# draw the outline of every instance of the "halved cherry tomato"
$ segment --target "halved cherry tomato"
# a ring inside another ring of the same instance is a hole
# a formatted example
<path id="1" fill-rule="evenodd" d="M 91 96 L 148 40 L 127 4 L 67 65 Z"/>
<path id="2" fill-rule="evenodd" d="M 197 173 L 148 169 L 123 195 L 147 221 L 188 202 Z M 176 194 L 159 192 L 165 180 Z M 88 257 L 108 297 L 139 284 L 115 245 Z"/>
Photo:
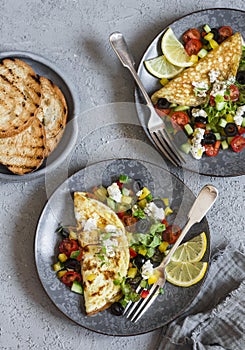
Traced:
<path id="1" fill-rule="evenodd" d="M 163 219 L 162 222 L 162 224 L 164 224 L 166 228 L 169 226 L 169 225 L 166 219 Z"/>
<path id="2" fill-rule="evenodd" d="M 71 287 L 74 281 L 81 282 L 82 278 L 80 274 L 78 272 L 72 271 L 68 271 L 61 277 L 61 281 L 66 285 L 69 287 Z"/>
<path id="3" fill-rule="evenodd" d="M 166 108 L 164 109 L 160 109 L 156 106 L 155 105 L 155 109 L 157 113 L 160 117 L 163 117 L 167 115 L 171 112 L 171 109 Z"/>
<path id="4" fill-rule="evenodd" d="M 133 258 L 137 256 L 137 252 L 132 248 L 131 247 L 129 248 L 130 258 Z"/>
<path id="5" fill-rule="evenodd" d="M 220 37 L 220 41 L 222 41 L 229 37 L 233 34 L 233 31 L 231 27 L 229 26 L 223 26 L 218 29 L 218 30 Z"/>
<path id="6" fill-rule="evenodd" d="M 192 29 L 188 29 L 182 36 L 182 39 L 184 43 L 186 43 L 190 40 L 192 39 L 196 39 L 200 40 L 201 36 L 201 35 L 198 29 L 194 28 L 190 28 Z"/>
<path id="7" fill-rule="evenodd" d="M 163 230 L 162 236 L 163 240 L 169 243 L 170 244 L 174 244 L 178 238 L 181 233 L 181 230 L 179 226 L 175 224 L 168 226 L 164 232 Z"/>
<path id="8" fill-rule="evenodd" d="M 245 145 L 245 138 L 243 136 L 239 135 L 238 135 L 236 136 L 232 139 L 232 140 L 230 144 L 234 152 L 240 152 L 244 149 Z"/>
<path id="9" fill-rule="evenodd" d="M 74 251 L 79 250 L 79 247 L 77 241 L 72 239 L 67 238 L 63 240 L 62 241 L 59 246 L 59 250 L 60 252 L 65 254 L 68 257 L 70 257 L 71 252 Z"/>
<path id="10" fill-rule="evenodd" d="M 205 149 L 205 152 L 207 156 L 217 156 L 218 153 L 220 148 L 221 141 L 217 140 L 214 145 L 212 144 L 206 144 L 204 145 Z"/>
<path id="11" fill-rule="evenodd" d="M 187 41 L 185 45 L 184 44 L 185 50 L 189 56 L 193 55 L 197 55 L 201 48 L 202 48 L 202 44 L 201 40 L 196 39 L 192 39 L 188 41 Z"/>
<path id="12" fill-rule="evenodd" d="M 188 114 L 184 112 L 180 111 L 176 111 L 171 115 L 171 119 L 173 127 L 180 126 L 182 128 L 184 128 L 185 125 L 188 124 L 189 120 Z"/>
<path id="13" fill-rule="evenodd" d="M 149 294 L 149 290 L 143 289 L 140 295 L 142 299 L 143 298 L 146 298 Z"/>
<path id="14" fill-rule="evenodd" d="M 230 90 L 230 97 L 231 101 L 238 101 L 240 93 L 238 87 L 236 85 L 232 84 L 232 86 L 231 84 L 229 88 Z"/>
<path id="15" fill-rule="evenodd" d="M 245 132 L 245 127 L 239 126 L 237 126 L 238 130 L 239 135 L 240 134 L 244 134 Z"/>
<path id="16" fill-rule="evenodd" d="M 121 219 L 125 216 L 125 212 L 119 212 L 118 211 L 117 216 Z"/>

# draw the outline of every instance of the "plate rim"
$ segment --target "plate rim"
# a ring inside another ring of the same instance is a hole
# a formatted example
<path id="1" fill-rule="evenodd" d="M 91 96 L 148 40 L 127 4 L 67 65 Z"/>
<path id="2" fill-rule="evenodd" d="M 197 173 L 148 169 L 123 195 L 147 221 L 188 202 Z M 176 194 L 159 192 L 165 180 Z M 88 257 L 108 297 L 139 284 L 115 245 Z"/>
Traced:
<path id="1" fill-rule="evenodd" d="M 10 51 L 0 51 L 0 61 L 8 57 L 28 59 L 35 62 L 39 63 L 45 66 L 56 74 L 64 83 L 69 91 L 72 100 L 73 106 L 72 118 L 68 123 L 72 121 L 72 132 L 74 137 L 70 138 L 65 149 L 60 156 L 51 163 L 47 162 L 47 164 L 42 168 L 30 173 L 23 175 L 11 174 L 7 174 L 0 172 L 0 181 L 12 182 L 16 182 L 31 181 L 44 176 L 55 168 L 65 160 L 71 151 L 75 144 L 77 139 L 78 131 L 77 117 L 79 113 L 80 109 L 80 101 L 78 95 L 78 90 L 75 85 L 73 81 L 54 63 L 45 57 L 31 51 L 21 50 L 12 50 Z"/>
<path id="2" fill-rule="evenodd" d="M 162 324 L 152 329 L 136 332 L 128 334 L 119 334 L 114 332 L 110 333 L 107 333 L 85 325 L 82 325 L 77 321 L 67 314 L 57 306 L 55 302 L 48 293 L 39 272 L 39 268 L 37 262 L 37 255 L 38 251 L 37 247 L 38 235 L 38 229 L 41 221 L 44 217 L 44 210 L 48 207 L 49 203 L 56 194 L 57 191 L 61 190 L 62 186 L 68 183 L 73 176 L 77 176 L 81 172 L 85 171 L 87 167 L 91 167 L 101 163 L 117 161 L 137 161 L 144 164 L 149 164 L 162 170 L 167 172 L 183 185 L 187 189 L 188 189 L 193 197 L 196 198 L 196 196 L 190 188 L 185 184 L 183 180 L 169 170 L 161 166 L 149 161 L 145 161 L 138 159 L 127 157 L 123 157 L 121 158 L 111 158 L 91 163 L 85 167 L 80 169 L 74 173 L 70 176 L 64 181 L 54 190 L 49 198 L 44 205 L 39 216 L 36 226 L 35 231 L 35 235 L 33 245 L 33 252 L 34 256 L 35 268 L 38 278 L 42 287 L 48 298 L 59 312 L 64 316 L 75 324 L 83 328 L 96 333 L 109 336 L 128 337 L 140 335 L 149 333 L 153 331 L 161 328 L 165 326 L 186 312 L 188 308 L 197 296 L 201 289 L 208 275 L 210 266 L 211 254 L 211 235 L 210 228 L 207 216 L 204 217 L 206 227 L 207 227 L 208 254 L 207 259 L 208 265 L 207 270 L 204 277 L 200 282 L 200 288 L 187 303 L 183 309 L 182 309 L 170 319 Z"/>
<path id="3" fill-rule="evenodd" d="M 245 10 L 238 9 L 234 8 L 220 7 L 214 8 L 207 8 L 194 11 L 191 12 L 181 16 L 172 21 L 161 30 L 151 41 L 143 53 L 140 59 L 136 70 L 138 75 L 139 75 L 139 71 L 143 65 L 144 60 L 148 50 L 154 41 L 158 40 L 163 33 L 168 27 L 189 16 L 205 12 L 218 10 L 219 11 L 235 11 L 241 13 L 245 15 Z M 153 145 L 154 147 L 154 142 L 151 137 L 149 131 L 148 133 L 147 125 L 143 124 L 142 121 L 139 116 L 139 110 L 137 106 L 143 104 L 140 100 L 140 91 L 138 87 L 136 86 L 134 90 L 134 98 L 136 105 L 137 116 L 140 124 L 143 128 L 148 138 Z M 195 173 L 205 176 L 210 176 L 220 178 L 225 178 L 241 176 L 245 175 L 245 172 L 238 172 L 234 174 L 215 174 L 207 173 L 193 169 L 187 168 L 183 165 L 183 169 Z M 162 156 L 163 156 L 161 152 L 159 152 Z"/>

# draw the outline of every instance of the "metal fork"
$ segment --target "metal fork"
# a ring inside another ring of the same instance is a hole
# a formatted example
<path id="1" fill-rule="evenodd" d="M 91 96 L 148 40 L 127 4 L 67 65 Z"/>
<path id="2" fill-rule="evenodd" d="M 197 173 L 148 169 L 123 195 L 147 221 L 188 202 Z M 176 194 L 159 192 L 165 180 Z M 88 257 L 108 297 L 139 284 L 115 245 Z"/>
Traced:
<path id="1" fill-rule="evenodd" d="M 140 318 L 152 304 L 156 298 L 159 294 L 160 288 L 163 288 L 166 280 L 165 271 L 166 266 L 170 261 L 172 256 L 176 250 L 191 227 L 196 223 L 200 222 L 214 203 L 217 198 L 218 194 L 218 190 L 214 186 L 210 185 L 205 185 L 200 192 L 193 204 L 188 214 L 188 220 L 176 242 L 161 263 L 156 269 L 158 271 L 159 277 L 157 281 L 151 287 L 148 295 L 145 299 L 141 299 L 137 302 L 129 302 L 125 309 L 124 314 L 133 322 L 137 322 Z M 137 293 L 140 293 L 142 288 L 139 286 L 136 290 Z"/>
<path id="2" fill-rule="evenodd" d="M 150 112 L 150 117 L 148 123 L 148 128 L 151 136 L 158 149 L 162 152 L 167 159 L 176 166 L 181 166 L 185 161 L 174 144 L 171 140 L 166 130 L 166 127 L 164 122 L 157 114 L 149 96 L 146 91 L 134 67 L 134 61 L 123 36 L 120 32 L 115 32 L 110 35 L 109 39 L 112 47 L 113 48 L 124 67 L 128 68 L 141 91 L 145 99 L 148 108 Z"/>

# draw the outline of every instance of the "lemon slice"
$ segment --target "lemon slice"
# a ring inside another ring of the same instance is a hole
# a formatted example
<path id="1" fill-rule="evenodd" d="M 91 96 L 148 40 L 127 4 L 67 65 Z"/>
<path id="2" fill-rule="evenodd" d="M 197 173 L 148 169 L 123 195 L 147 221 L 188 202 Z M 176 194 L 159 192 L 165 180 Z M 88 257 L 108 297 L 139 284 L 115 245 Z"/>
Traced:
<path id="1" fill-rule="evenodd" d="M 172 261 L 179 262 L 196 262 L 200 261 L 203 257 L 205 253 L 207 246 L 207 238 L 205 232 L 202 232 L 202 233 L 190 240 L 186 242 L 181 244 L 176 250 L 171 259 Z"/>
<path id="2" fill-rule="evenodd" d="M 169 62 L 176 66 L 183 67 L 188 67 L 192 65 L 194 63 L 190 60 L 190 56 L 188 56 L 185 50 L 183 45 L 181 43 L 176 37 L 171 28 L 168 28 L 164 34 L 162 38 L 161 45 L 162 51 L 166 58 Z"/>
<path id="3" fill-rule="evenodd" d="M 178 67 L 172 64 L 166 59 L 164 55 L 161 55 L 161 56 L 148 60 L 144 62 L 147 69 L 152 75 L 160 79 L 165 78 L 167 79 L 175 77 L 176 75 L 180 73 L 183 69 L 182 67 Z"/>
<path id="4" fill-rule="evenodd" d="M 199 282 L 204 276 L 206 272 L 208 264 L 207 262 L 180 262 L 170 261 L 168 265 L 166 267 L 166 280 L 171 283 L 177 286 L 184 287 L 189 287 Z"/>

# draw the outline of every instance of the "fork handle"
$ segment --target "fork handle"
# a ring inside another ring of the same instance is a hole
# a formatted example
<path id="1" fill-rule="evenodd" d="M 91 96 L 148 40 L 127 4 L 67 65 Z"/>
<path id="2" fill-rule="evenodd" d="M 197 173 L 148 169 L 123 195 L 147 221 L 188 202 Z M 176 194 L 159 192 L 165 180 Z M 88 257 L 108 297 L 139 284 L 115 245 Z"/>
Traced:
<path id="1" fill-rule="evenodd" d="M 163 260 L 160 266 L 164 268 L 169 263 L 171 258 L 187 233 L 194 224 L 200 222 L 212 206 L 216 200 L 218 195 L 218 190 L 214 186 L 210 185 L 205 185 L 201 190 L 198 195 L 191 208 L 188 215 L 188 220 L 182 231 L 180 235 L 166 257 Z"/>
<path id="2" fill-rule="evenodd" d="M 127 68 L 131 73 L 134 79 L 141 91 L 146 101 L 147 106 L 150 108 L 154 107 L 153 106 L 152 102 L 143 85 L 134 67 L 134 64 L 133 57 L 121 32 L 115 32 L 111 34 L 109 39 L 112 47 L 117 55 L 123 66 Z"/>

